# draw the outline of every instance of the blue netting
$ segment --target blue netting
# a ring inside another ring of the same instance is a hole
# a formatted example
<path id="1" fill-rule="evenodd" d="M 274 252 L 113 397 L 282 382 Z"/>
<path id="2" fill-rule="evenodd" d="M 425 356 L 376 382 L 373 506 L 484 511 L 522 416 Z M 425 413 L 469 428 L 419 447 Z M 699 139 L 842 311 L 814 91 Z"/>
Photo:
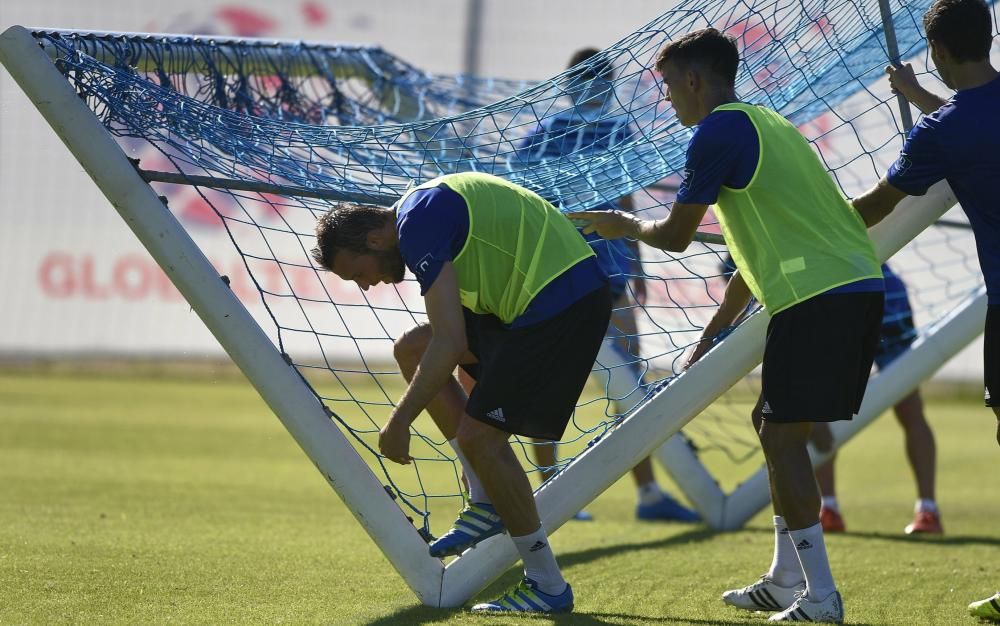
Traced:
<path id="1" fill-rule="evenodd" d="M 888 59 L 877 1 L 762 0 L 755 2 L 708 1 L 666 13 L 580 65 L 539 83 L 426 74 L 376 47 L 319 46 L 170 37 L 35 33 L 80 94 L 128 151 L 141 158 L 141 167 L 246 184 L 265 182 L 380 203 L 392 202 L 409 184 L 454 171 L 487 171 L 533 189 L 567 211 L 610 205 L 629 195 L 636 211 L 655 217 L 668 213 L 691 131 L 677 122 L 651 66 L 664 43 L 689 31 L 711 25 L 737 35 L 743 52 L 736 92 L 746 101 L 768 104 L 800 126 L 846 194 L 853 195 L 878 179 L 901 145 L 901 127 L 882 73 Z M 412 281 L 364 293 L 314 269 L 309 256 L 315 222 L 331 202 L 298 195 L 200 186 L 157 185 L 171 199 L 194 196 L 222 223 L 245 263 L 254 299 L 263 304 L 267 329 L 406 508 L 428 529 L 430 513 L 442 500 L 450 518 L 461 492 L 452 452 L 434 429 L 418 422 L 411 467 L 389 466 L 377 454 L 376 436 L 402 386 L 391 356 L 392 339 L 425 315 Z M 619 356 L 603 362 L 605 377 L 585 394 L 568 433 L 565 460 L 609 431 L 649 390 L 672 382 L 721 298 L 724 285 L 721 247 L 696 243 L 681 255 L 646 249 L 625 272 L 634 290 L 641 280 L 646 289 L 618 304 Z M 967 228 L 932 227 L 904 252 L 895 268 L 909 282 L 919 327 L 936 320 L 981 282 Z M 737 461 L 753 456 L 757 441 L 744 425 L 749 392 L 732 403 L 720 402 L 686 430 L 700 449 L 718 448 Z M 926 46 L 919 22 L 930 0 L 892 4 L 901 56 L 916 59 L 926 80 Z M 624 394 L 614 384 L 624 373 L 630 378 Z M 710 215 L 702 230 L 716 228 Z"/>

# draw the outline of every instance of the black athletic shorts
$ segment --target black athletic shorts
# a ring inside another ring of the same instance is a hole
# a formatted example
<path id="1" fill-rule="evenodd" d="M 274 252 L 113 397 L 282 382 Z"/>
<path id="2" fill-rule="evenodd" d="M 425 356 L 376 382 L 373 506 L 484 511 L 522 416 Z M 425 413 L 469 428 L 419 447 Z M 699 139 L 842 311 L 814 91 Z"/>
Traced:
<path id="1" fill-rule="evenodd" d="M 858 292 L 815 296 L 780 312 L 771 319 L 768 327 L 762 371 L 762 418 L 772 422 L 825 422 L 851 419 L 860 408 L 880 336 L 884 299 L 882 292 Z"/>
<path id="2" fill-rule="evenodd" d="M 995 407 L 1000 406 L 1000 305 L 988 305 L 986 319 L 984 337 L 984 369 L 985 403 L 987 407 Z"/>
<path id="3" fill-rule="evenodd" d="M 554 317 L 534 325 L 515 329 L 507 328 L 496 316 L 475 314 L 464 308 L 468 348 L 479 359 L 477 364 L 461 366 L 477 383 L 470 395 L 466 410 L 470 417 L 512 434 L 554 441 L 561 438 L 589 376 L 609 324 L 611 309 L 610 289 L 605 285 L 586 295 Z"/>

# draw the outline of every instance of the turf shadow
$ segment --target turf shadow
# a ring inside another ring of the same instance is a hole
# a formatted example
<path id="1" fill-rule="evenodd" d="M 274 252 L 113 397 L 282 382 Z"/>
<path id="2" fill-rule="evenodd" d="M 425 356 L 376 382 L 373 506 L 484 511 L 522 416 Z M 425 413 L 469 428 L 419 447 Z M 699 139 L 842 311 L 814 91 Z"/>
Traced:
<path id="1" fill-rule="evenodd" d="M 931 546 L 938 545 L 969 545 L 1000 546 L 1000 536 L 992 537 L 968 535 L 945 535 L 941 536 L 931 535 L 912 535 L 874 532 L 861 532 L 849 531 L 841 533 L 835 535 L 853 538 L 872 539 L 920 544 Z"/>
<path id="2" fill-rule="evenodd" d="M 699 526 L 678 534 L 652 541 L 633 543 L 616 543 L 594 548 L 590 548 L 574 552 L 568 551 L 561 551 L 557 556 L 560 567 L 566 567 L 588 563 L 609 556 L 619 556 L 625 553 L 665 548 L 673 545 L 700 542 L 711 539 L 724 532 L 715 530 L 703 526 Z"/>

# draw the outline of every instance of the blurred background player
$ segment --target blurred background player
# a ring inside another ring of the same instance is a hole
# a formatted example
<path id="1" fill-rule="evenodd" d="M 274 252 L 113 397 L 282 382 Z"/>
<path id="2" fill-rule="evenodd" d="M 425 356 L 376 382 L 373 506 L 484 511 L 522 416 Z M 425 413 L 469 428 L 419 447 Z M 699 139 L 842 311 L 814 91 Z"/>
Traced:
<path id="1" fill-rule="evenodd" d="M 935 496 L 936 446 L 933 433 L 926 419 L 919 389 L 916 389 L 894 405 L 894 413 L 904 432 L 906 454 L 916 482 L 917 498 L 914 509 L 914 520 L 903 529 L 908 534 L 940 534 L 944 532 Z M 875 362 L 879 370 L 886 368 L 909 348 L 916 338 L 911 309 L 905 283 L 884 263 L 882 269 L 885 286 L 885 307 L 882 321 L 880 342 L 875 357 Z M 821 495 L 820 521 L 825 532 L 845 532 L 846 526 L 837 501 L 835 486 L 835 454 L 828 462 L 816 468 L 816 476 Z M 826 428 L 825 424 L 815 429 L 814 433 L 821 428 Z M 821 436 L 830 437 L 828 432 Z"/>
<path id="2" fill-rule="evenodd" d="M 942 180 L 947 181 L 967 216 L 975 237 L 980 264 L 987 290 L 988 304 L 984 332 L 984 371 L 985 403 L 995 414 L 997 439 L 1000 444 L 1000 211 L 996 199 L 996 184 L 1000 177 L 1000 115 L 1000 75 L 990 62 L 993 23 L 990 10 L 982 0 L 938 0 L 927 10 L 923 22 L 933 62 L 945 86 L 956 91 L 948 101 L 922 87 L 909 64 L 899 68 L 886 68 L 893 89 L 919 108 L 925 115 L 912 129 L 897 160 L 874 187 L 854 199 L 853 204 L 869 226 L 877 223 L 890 213 L 904 197 L 924 195 L 931 186 Z M 1000 594 L 968 605 L 973 616 L 1000 620 Z"/>
<path id="3" fill-rule="evenodd" d="M 594 48 L 585 48 L 573 53 L 567 67 L 574 67 L 589 60 L 593 62 L 572 73 L 569 94 L 575 105 L 572 109 L 546 118 L 519 146 L 520 156 L 532 162 L 562 158 L 568 155 L 599 154 L 628 139 L 632 132 L 627 116 L 607 113 L 611 103 L 616 102 L 613 93 L 614 70 L 609 64 L 593 58 L 601 52 Z M 642 275 L 638 243 L 634 240 L 605 240 L 594 234 L 585 235 L 609 278 L 614 307 L 607 340 L 603 343 L 597 359 L 600 368 L 594 373 L 610 399 L 618 416 L 623 416 L 643 398 L 647 390 L 643 378 L 646 368 L 640 357 L 635 308 L 645 303 L 646 287 Z M 641 520 L 672 520 L 686 522 L 699 522 L 700 516 L 663 491 L 656 480 L 651 459 L 647 456 L 633 468 L 632 474 L 637 490 L 636 517 Z M 556 473 L 556 444 L 538 444 L 533 447 L 543 482 Z M 626 195 L 597 206 L 594 210 L 609 209 L 633 210 L 631 195 Z M 593 517 L 581 510 L 574 519 L 589 520 Z M 559 200 L 548 198 L 557 205 Z"/>

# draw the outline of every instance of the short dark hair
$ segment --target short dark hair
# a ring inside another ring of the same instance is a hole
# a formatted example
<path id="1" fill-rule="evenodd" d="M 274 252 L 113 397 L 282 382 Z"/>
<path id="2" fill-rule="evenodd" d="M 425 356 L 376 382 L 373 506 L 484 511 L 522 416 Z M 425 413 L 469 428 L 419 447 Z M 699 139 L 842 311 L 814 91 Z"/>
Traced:
<path id="1" fill-rule="evenodd" d="M 739 53 L 735 38 L 714 28 L 707 28 L 691 32 L 667 44 L 660 52 L 656 60 L 655 67 L 662 75 L 666 62 L 684 66 L 695 64 L 707 69 L 728 83 L 734 85 L 739 63 Z"/>
<path id="2" fill-rule="evenodd" d="M 943 46 L 957 62 L 979 61 L 989 57 L 992 40 L 992 31 L 990 11 L 983 0 L 937 0 L 924 15 L 923 22 L 928 39 Z"/>
<path id="3" fill-rule="evenodd" d="M 382 227 L 392 214 L 392 210 L 384 207 L 345 202 L 337 205 L 320 218 L 316 227 L 317 246 L 311 250 L 311 254 L 316 263 L 328 270 L 332 270 L 335 257 L 340 250 L 345 250 L 359 254 L 370 252 L 366 238 L 370 232 Z"/>
<path id="4" fill-rule="evenodd" d="M 614 68 L 609 60 L 604 59 L 593 62 L 579 69 L 572 75 L 574 79 L 583 80 L 592 80 L 600 78 L 610 81 L 614 79 Z M 601 51 L 595 48 L 587 47 L 576 51 L 571 57 L 567 67 L 572 67 L 577 65 L 600 54 Z"/>

